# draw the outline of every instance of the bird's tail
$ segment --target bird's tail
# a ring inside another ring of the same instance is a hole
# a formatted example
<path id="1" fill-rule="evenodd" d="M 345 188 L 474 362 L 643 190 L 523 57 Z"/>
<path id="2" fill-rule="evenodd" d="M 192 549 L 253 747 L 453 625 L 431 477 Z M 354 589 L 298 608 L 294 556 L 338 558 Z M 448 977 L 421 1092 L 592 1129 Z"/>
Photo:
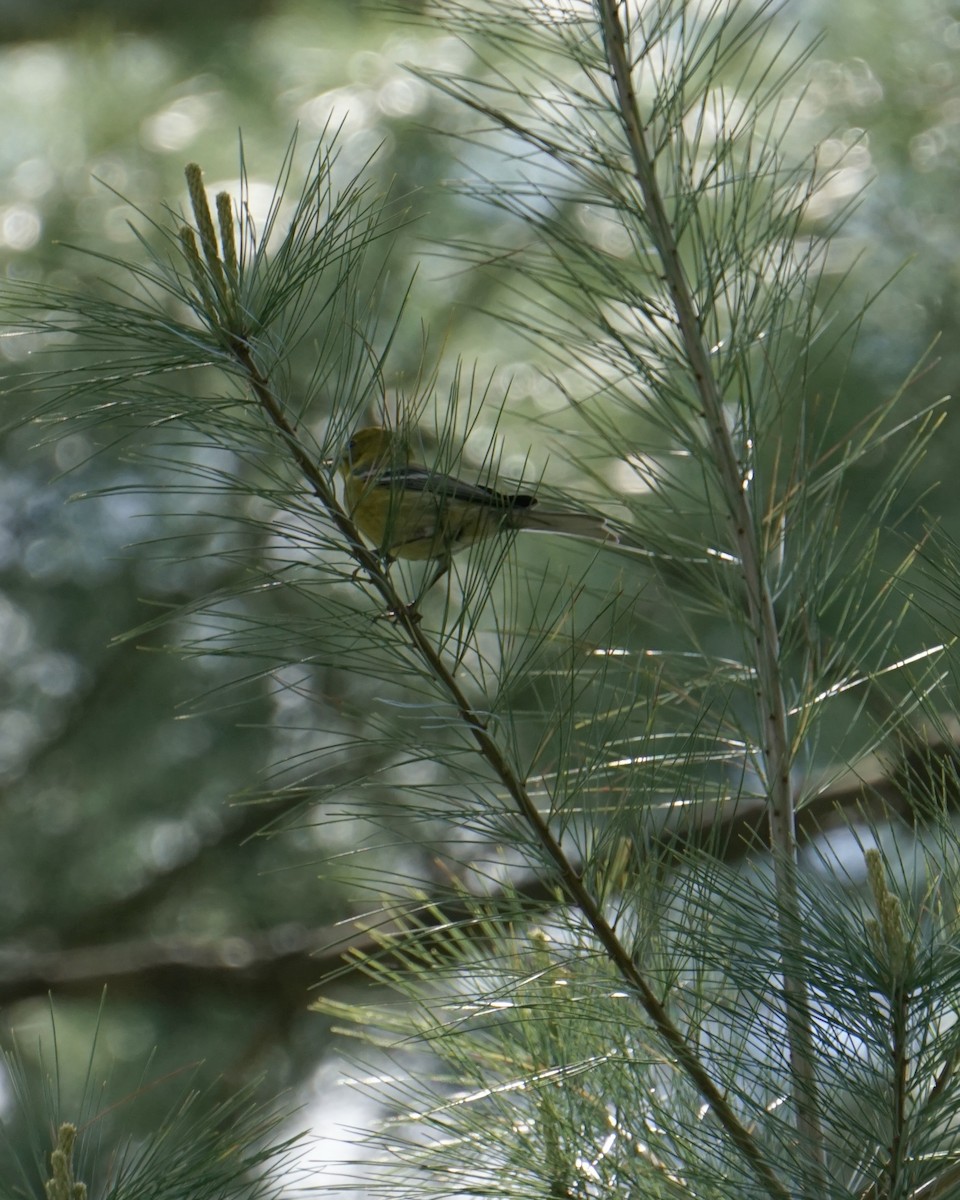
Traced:
<path id="1" fill-rule="evenodd" d="M 590 513 L 543 509 L 535 505 L 515 511 L 515 526 L 519 529 L 548 532 L 573 536 L 589 540 L 618 544 L 621 540 L 619 536 L 602 517 Z"/>

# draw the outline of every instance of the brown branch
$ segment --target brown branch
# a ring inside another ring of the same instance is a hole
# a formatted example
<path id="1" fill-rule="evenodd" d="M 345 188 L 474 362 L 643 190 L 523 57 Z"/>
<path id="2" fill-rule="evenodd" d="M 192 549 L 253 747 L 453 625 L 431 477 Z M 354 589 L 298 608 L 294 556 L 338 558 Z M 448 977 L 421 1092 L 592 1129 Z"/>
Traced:
<path id="1" fill-rule="evenodd" d="M 176 937 L 138 938 L 98 945 L 45 951 L 8 949 L 0 955 L 0 1006 L 51 992 L 68 995 L 95 995 L 106 985 L 112 993 L 192 992 L 207 996 L 222 990 L 234 997 L 244 992 L 295 995 L 297 1007 L 302 1007 L 306 992 L 320 982 L 346 979 L 359 969 L 362 956 L 389 954 L 390 937 L 404 938 L 409 931 L 408 918 L 415 916 L 419 930 L 428 932 L 454 926 L 472 936 L 486 937 L 496 921 L 516 918 L 518 912 L 557 904 L 554 883 L 532 879 L 490 897 L 418 899 L 416 905 L 402 913 L 395 907 L 374 921 L 369 915 L 316 928 L 302 928 L 285 924 L 264 932 L 207 939 Z M 477 918 L 476 905 L 483 905 L 482 919 Z"/>
<path id="2" fill-rule="evenodd" d="M 141 939 L 41 952 L 32 950 L 8 951 L 0 958 L 0 1005 L 53 990 L 95 995 L 105 983 L 147 991 L 151 978 L 173 980 L 180 986 L 204 989 L 258 987 L 265 981 L 286 991 L 298 986 L 301 1003 L 304 990 L 334 972 L 339 979 L 355 970 L 354 956 L 379 950 L 394 918 L 385 917 L 385 923 L 368 932 L 369 922 L 349 921 L 313 930 L 298 930 L 285 926 L 263 933 L 206 941 L 178 938 Z M 896 821 L 922 826 L 923 816 L 902 786 L 902 779 L 915 773 L 921 759 L 932 774 L 941 774 L 941 764 L 955 765 L 960 758 L 960 728 L 955 741 L 935 739 L 912 754 L 910 763 L 885 764 L 874 755 L 844 774 L 798 811 L 798 838 L 801 843 L 861 820 L 868 825 Z M 666 831 L 659 844 L 675 859 L 681 859 L 691 850 L 715 848 L 724 862 L 734 863 L 761 847 L 766 815 L 763 800 L 718 806 L 707 819 Z M 517 908 L 556 904 L 556 891 L 551 880 L 512 880 L 510 888 L 460 902 L 438 893 L 417 902 L 419 928 L 425 931 L 472 919 L 476 902 L 483 904 L 486 921 L 516 915 Z M 950 811 L 960 811 L 960 787 L 944 790 L 944 803 Z M 257 813 L 257 827 L 262 827 L 262 813 Z"/>

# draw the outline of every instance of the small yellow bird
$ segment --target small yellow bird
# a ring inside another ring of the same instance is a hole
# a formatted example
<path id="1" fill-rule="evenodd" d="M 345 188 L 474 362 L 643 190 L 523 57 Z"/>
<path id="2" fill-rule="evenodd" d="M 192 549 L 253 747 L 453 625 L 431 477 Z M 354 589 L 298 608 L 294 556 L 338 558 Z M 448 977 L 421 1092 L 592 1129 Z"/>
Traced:
<path id="1" fill-rule="evenodd" d="M 621 540 L 602 518 L 583 512 L 542 509 L 534 495 L 527 493 L 505 493 L 421 466 L 411 464 L 402 441 L 393 431 L 380 427 L 365 427 L 354 432 L 336 468 L 345 480 L 345 501 L 348 512 L 360 531 L 389 559 L 437 560 L 437 570 L 425 590 L 433 586 L 448 571 L 453 553 L 501 532 L 518 530 L 543 531 L 608 542 Z"/>

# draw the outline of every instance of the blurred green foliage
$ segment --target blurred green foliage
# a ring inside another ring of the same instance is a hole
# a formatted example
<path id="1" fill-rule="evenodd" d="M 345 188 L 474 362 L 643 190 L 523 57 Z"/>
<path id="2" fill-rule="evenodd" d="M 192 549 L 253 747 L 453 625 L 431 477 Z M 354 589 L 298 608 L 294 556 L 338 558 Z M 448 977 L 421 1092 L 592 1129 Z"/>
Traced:
<path id="1" fill-rule="evenodd" d="M 185 661 L 164 651 L 169 631 L 115 640 L 164 609 L 223 585 L 244 565 L 210 553 L 222 545 L 222 522 L 201 497 L 108 493 L 139 480 L 150 493 L 165 476 L 90 437 L 19 425 L 25 411 L 18 381 L 38 366 L 30 339 L 9 332 L 0 340 L 8 427 L 0 451 L 0 991 L 7 1024 L 35 1039 L 48 1025 L 46 991 L 55 988 L 63 1059 L 84 1054 L 100 992 L 95 968 L 84 974 L 82 951 L 124 945 L 132 967 L 112 979 L 101 1044 L 115 1060 L 137 1064 L 157 1045 L 161 1068 L 203 1058 L 210 1073 L 241 1077 L 266 1069 L 272 1084 L 307 1081 L 323 1059 L 325 1033 L 318 1019 L 302 1017 L 309 970 L 257 969 L 260 934 L 282 954 L 371 903 L 376 881 L 322 879 L 318 862 L 361 843 L 372 848 L 364 866 L 425 877 L 443 866 L 369 795 L 370 821 L 337 823 L 325 812 L 274 839 L 253 836 L 272 820 L 283 825 L 283 804 L 257 805 L 275 766 L 323 747 L 325 710 L 343 735 L 363 696 L 345 697 L 342 676 L 304 682 L 291 667 L 279 672 L 212 656 Z M 450 134 L 472 125 L 404 68 L 470 64 L 470 50 L 444 33 L 406 25 L 374 6 L 331 0 L 315 3 L 64 3 L 6 4 L 0 14 L 0 264 L 7 277 L 100 287 L 74 243 L 129 257 L 137 248 L 127 196 L 146 214 L 184 205 L 183 164 L 200 161 L 211 190 L 236 188 L 241 133 L 254 201 L 268 195 L 295 125 L 304 157 L 327 125 L 341 123 L 346 168 L 372 160 L 371 174 L 409 209 L 411 221 L 394 251 L 393 286 L 398 295 L 417 267 L 413 306 L 398 361 L 414 372 L 423 333 L 508 383 L 518 414 L 537 421 L 538 464 L 549 449 L 548 404 L 532 352 L 484 316 L 508 301 L 487 276 L 423 252 L 444 235 L 501 244 L 512 236 L 507 219 L 441 187 L 465 168 L 483 175 L 492 165 Z M 799 153 L 819 141 L 821 162 L 838 166 L 818 205 L 857 205 L 832 249 L 838 271 L 863 258 L 836 302 L 836 328 L 858 323 L 863 298 L 879 290 L 848 364 L 838 361 L 821 374 L 824 393 L 841 384 L 851 420 L 894 389 L 942 332 L 930 366 L 913 389 L 910 406 L 921 407 L 950 390 L 959 364 L 955 198 L 960 164 L 960 9 L 942 0 L 882 11 L 862 0 L 848 5 L 803 5 L 800 18 L 826 29 L 792 133 Z M 910 487 L 957 530 L 960 436 L 949 422 Z M 222 947 L 222 969 L 189 970 L 190 940 Z M 849 505 L 859 511 L 871 496 L 871 469 L 857 470 Z M 172 962 L 135 969 L 178 939 Z M 76 977 L 56 975 L 58 957 Z M 71 495 L 108 492 L 70 504 Z"/>

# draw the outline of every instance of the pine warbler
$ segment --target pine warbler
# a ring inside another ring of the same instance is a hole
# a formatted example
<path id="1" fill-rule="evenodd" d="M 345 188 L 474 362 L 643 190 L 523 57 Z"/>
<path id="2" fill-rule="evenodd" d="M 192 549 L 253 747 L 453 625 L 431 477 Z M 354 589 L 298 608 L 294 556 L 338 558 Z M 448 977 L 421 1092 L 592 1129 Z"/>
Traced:
<path id="1" fill-rule="evenodd" d="M 438 569 L 426 587 L 432 587 L 449 568 L 452 554 L 477 542 L 506 531 L 529 530 L 558 533 L 593 540 L 616 542 L 620 540 L 600 517 L 584 512 L 543 509 L 533 494 L 499 492 L 410 462 L 401 440 L 393 431 L 380 427 L 359 428 L 351 438 L 337 467 L 345 482 L 345 504 L 358 529 L 389 559 L 436 560 Z"/>

